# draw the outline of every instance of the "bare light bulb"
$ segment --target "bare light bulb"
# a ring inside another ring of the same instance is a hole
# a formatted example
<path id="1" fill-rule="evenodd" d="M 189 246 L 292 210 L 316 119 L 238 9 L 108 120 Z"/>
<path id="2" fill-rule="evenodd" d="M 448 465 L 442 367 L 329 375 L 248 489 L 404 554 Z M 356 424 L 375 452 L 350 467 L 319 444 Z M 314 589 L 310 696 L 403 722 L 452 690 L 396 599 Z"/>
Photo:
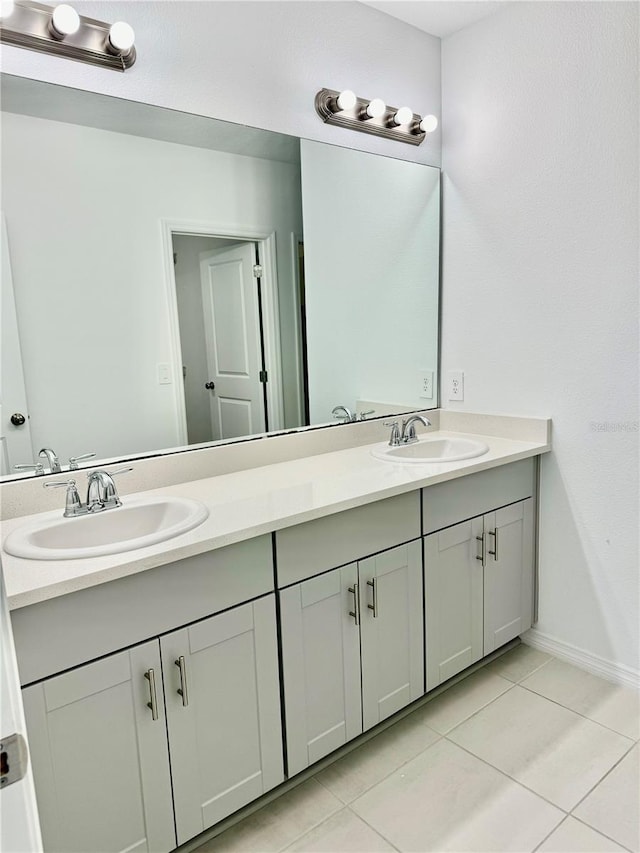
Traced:
<path id="1" fill-rule="evenodd" d="M 438 119 L 433 115 L 426 115 L 420 123 L 420 128 L 423 132 L 428 133 L 434 132 L 438 126 Z"/>
<path id="2" fill-rule="evenodd" d="M 374 98 L 368 103 L 366 110 L 366 114 L 371 118 L 379 118 L 385 114 L 386 110 L 386 104 L 382 99 L 378 98 Z"/>
<path id="3" fill-rule="evenodd" d="M 130 51 L 134 44 L 135 38 L 135 34 L 133 28 L 125 22 L 120 21 L 115 23 L 110 27 L 108 39 L 109 44 L 115 53 L 122 55 L 126 55 Z"/>
<path id="4" fill-rule="evenodd" d="M 51 25 L 52 23 L 53 34 L 59 38 L 63 38 L 68 35 L 72 35 L 76 33 L 80 26 L 80 17 L 76 11 L 70 5 L 62 4 L 55 8 L 52 14 Z"/>
<path id="5" fill-rule="evenodd" d="M 0 20 L 3 20 L 11 15 L 14 10 L 15 5 L 14 0 L 0 0 Z"/>
<path id="6" fill-rule="evenodd" d="M 357 102 L 356 94 L 351 90 L 343 90 L 338 96 L 336 100 L 338 108 L 341 110 L 350 110 L 354 108 Z"/>
<path id="7" fill-rule="evenodd" d="M 401 126 L 410 124 L 413 119 L 413 112 L 410 108 L 405 106 L 397 110 L 393 118 L 394 124 Z"/>

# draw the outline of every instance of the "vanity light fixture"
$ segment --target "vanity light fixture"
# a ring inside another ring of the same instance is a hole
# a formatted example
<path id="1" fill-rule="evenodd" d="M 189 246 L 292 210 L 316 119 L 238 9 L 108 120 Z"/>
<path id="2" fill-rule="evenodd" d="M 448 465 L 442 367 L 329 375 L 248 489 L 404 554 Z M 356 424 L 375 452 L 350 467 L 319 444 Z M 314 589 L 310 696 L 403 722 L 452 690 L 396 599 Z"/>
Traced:
<path id="1" fill-rule="evenodd" d="M 0 0 L 0 42 L 80 61 L 123 72 L 136 62 L 135 37 L 132 27 L 121 20 L 112 25 L 80 15 L 71 5 L 64 3 L 53 7 L 29 0 Z"/>
<path id="2" fill-rule="evenodd" d="M 397 108 L 386 105 L 382 99 L 376 98 L 370 100 L 359 98 L 350 90 L 339 91 L 323 88 L 316 94 L 315 105 L 317 113 L 324 122 L 416 145 L 421 144 L 429 133 L 433 132 L 439 126 L 436 116 L 429 115 L 424 118 L 416 114 L 408 107 Z"/>

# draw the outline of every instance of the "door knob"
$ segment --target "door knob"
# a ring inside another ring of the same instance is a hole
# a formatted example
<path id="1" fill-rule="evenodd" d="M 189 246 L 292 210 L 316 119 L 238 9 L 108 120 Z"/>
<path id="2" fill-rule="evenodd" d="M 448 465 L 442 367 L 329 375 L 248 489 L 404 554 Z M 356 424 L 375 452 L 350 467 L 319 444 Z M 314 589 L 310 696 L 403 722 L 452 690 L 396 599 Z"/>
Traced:
<path id="1" fill-rule="evenodd" d="M 18 412 L 13 414 L 10 419 L 11 423 L 15 426 L 21 426 L 25 424 L 26 420 L 25 416 L 21 413 Z"/>
<path id="2" fill-rule="evenodd" d="M 215 383 L 212 381 L 208 381 L 210 382 L 205 383 L 205 388 L 209 390 L 214 390 L 215 388 Z"/>

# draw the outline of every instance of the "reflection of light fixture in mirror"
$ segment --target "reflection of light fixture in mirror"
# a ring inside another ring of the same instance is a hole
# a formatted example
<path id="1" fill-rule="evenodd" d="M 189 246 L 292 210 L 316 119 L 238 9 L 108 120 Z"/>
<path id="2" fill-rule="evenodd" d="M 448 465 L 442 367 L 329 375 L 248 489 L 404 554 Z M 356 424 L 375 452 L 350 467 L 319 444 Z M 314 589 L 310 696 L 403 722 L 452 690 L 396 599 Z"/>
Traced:
<path id="1" fill-rule="evenodd" d="M 13 4 L 10 0 L 0 0 L 0 16 L 2 23 L 0 30 L 0 40 L 4 43 L 121 71 L 131 67 L 136 60 L 133 30 L 129 24 L 118 22 L 112 25 L 80 15 L 73 7 L 65 3 L 53 7 L 29 0 L 20 0 L 15 5 L 20 14 L 15 14 L 8 20 Z"/>
<path id="2" fill-rule="evenodd" d="M 415 114 L 407 107 L 398 108 L 386 105 L 382 99 L 376 98 L 370 100 L 357 97 L 351 90 L 338 91 L 322 88 L 317 94 L 315 100 L 315 107 L 318 114 L 324 122 L 416 145 L 420 144 L 438 125 L 436 117 L 431 115 L 424 118 Z"/>

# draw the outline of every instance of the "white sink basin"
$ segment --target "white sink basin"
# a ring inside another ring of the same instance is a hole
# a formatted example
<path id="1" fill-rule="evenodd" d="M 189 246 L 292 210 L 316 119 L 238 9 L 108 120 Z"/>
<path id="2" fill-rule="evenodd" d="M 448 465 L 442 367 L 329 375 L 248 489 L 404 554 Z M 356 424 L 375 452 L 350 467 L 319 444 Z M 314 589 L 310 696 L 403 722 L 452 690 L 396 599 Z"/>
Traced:
<path id="1" fill-rule="evenodd" d="M 209 514 L 208 507 L 197 501 L 180 498 L 159 497 L 146 499 L 126 499 L 122 506 L 96 514 L 70 518 L 59 517 L 17 528 L 8 535 L 4 543 L 5 552 L 14 556 L 37 560 L 64 560 L 97 557 L 146 547 L 180 535 L 194 528 L 206 520 Z"/>
<path id="2" fill-rule="evenodd" d="M 424 438 L 410 444 L 396 446 L 382 445 L 371 450 L 372 455 L 379 459 L 397 463 L 440 463 L 458 461 L 480 456 L 488 452 L 489 448 L 487 444 L 473 439 L 455 438 Z"/>

